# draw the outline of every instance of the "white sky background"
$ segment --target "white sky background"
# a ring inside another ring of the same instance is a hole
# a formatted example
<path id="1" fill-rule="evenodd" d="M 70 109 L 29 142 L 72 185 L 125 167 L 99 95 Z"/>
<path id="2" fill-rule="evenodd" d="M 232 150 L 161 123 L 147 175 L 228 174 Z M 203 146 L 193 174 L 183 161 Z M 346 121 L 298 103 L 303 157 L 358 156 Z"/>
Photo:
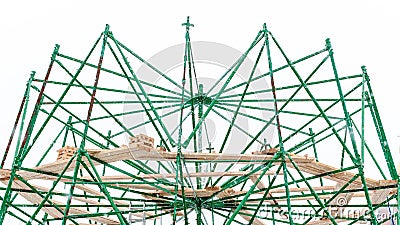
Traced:
<path id="1" fill-rule="evenodd" d="M 2 30 L 0 38 L 0 71 L 2 79 L 0 93 L 2 105 L 0 125 L 0 153 L 4 151 L 25 88 L 25 84 L 32 69 L 37 71 L 37 77 L 43 77 L 47 69 L 55 42 L 61 45 L 60 52 L 73 56 L 82 57 L 89 49 L 93 42 L 104 29 L 106 23 L 110 24 L 111 29 L 116 37 L 144 58 L 149 58 L 161 50 L 184 41 L 184 29 L 181 25 L 189 14 L 195 26 L 191 31 L 192 41 L 211 41 L 224 44 L 243 51 L 247 48 L 265 21 L 290 57 L 290 53 L 298 51 L 303 55 L 322 49 L 325 44 L 325 38 L 330 37 L 332 42 L 339 74 L 346 75 L 361 73 L 360 65 L 366 65 L 371 78 L 374 91 L 385 129 L 393 152 L 397 155 L 399 146 L 399 108 L 397 103 L 400 90 L 398 86 L 400 78 L 397 54 L 400 52 L 400 3 L 393 1 L 336 1 L 332 4 L 325 1 L 275 1 L 271 4 L 264 1 L 241 3 L 226 1 L 207 1 L 196 2 L 192 1 L 146 1 L 128 3 L 128 1 L 71 1 L 61 4 L 55 4 L 50 1 L 9 1 L 0 3 L 0 26 Z"/>
<path id="2" fill-rule="evenodd" d="M 278 1 L 269 4 L 264 1 L 241 3 L 227 1 L 207 1 L 196 2 L 192 1 L 143 1 L 139 3 L 95 1 L 71 1 L 61 4 L 55 4 L 50 1 L 1 1 L 0 6 L 0 26 L 2 30 L 0 37 L 0 72 L 2 78 L 0 92 L 1 99 L 0 140 L 1 149 L 5 148 L 31 69 L 39 73 L 36 77 L 43 77 L 49 63 L 49 59 L 55 43 L 61 44 L 61 52 L 74 56 L 82 56 L 90 47 L 93 42 L 104 29 L 106 23 L 110 24 L 115 36 L 146 59 L 163 49 L 184 41 L 184 30 L 181 26 L 187 15 L 191 15 L 191 21 L 195 26 L 191 33 L 192 40 L 219 42 L 240 50 L 245 50 L 261 27 L 263 22 L 267 22 L 269 28 L 279 40 L 281 44 L 289 53 L 298 50 L 305 54 L 321 49 L 325 45 L 324 39 L 330 36 L 339 73 L 345 75 L 361 73 L 360 65 L 366 65 L 371 78 L 376 98 L 386 132 L 393 152 L 397 155 L 399 146 L 399 128 L 400 120 L 398 103 L 400 76 L 397 56 L 400 51 L 399 10 L 400 3 L 393 1 L 336 1 L 332 4 L 325 1 Z"/>
<path id="3" fill-rule="evenodd" d="M 187 15 L 191 16 L 191 21 L 195 26 L 190 33 L 193 41 L 211 41 L 225 44 L 239 50 L 246 49 L 265 21 L 288 53 L 297 49 L 307 53 L 324 48 L 325 38 L 330 37 L 332 42 L 339 73 L 345 75 L 361 73 L 360 65 L 366 65 L 371 78 L 376 98 L 390 146 L 398 164 L 400 110 L 399 103 L 400 89 L 399 55 L 400 51 L 400 2 L 395 0 L 382 1 L 320 1 L 241 1 L 188 1 L 113 1 L 66 1 L 56 4 L 51 1 L 0 1 L 0 73 L 1 79 L 0 98 L 1 102 L 0 135 L 0 155 L 2 155 L 12 128 L 30 71 L 36 70 L 40 78 L 46 72 L 55 42 L 61 45 L 60 51 L 68 55 L 81 57 L 90 47 L 93 42 L 104 29 L 106 23 L 110 24 L 112 31 L 117 38 L 146 59 L 163 49 L 184 42 L 184 29 L 180 24 L 185 21 Z"/>
<path id="4" fill-rule="evenodd" d="M 275 1 L 271 3 L 264 1 L 241 2 L 225 1 L 139 1 L 67 1 L 61 4 L 55 4 L 51 1 L 1 1 L 0 6 L 0 72 L 2 78 L 0 92 L 1 105 L 0 134 L 0 153 L 4 150 L 31 70 L 36 70 L 41 78 L 47 69 L 55 42 L 61 44 L 61 52 L 74 56 L 81 57 L 104 29 L 105 24 L 109 23 L 115 36 L 129 47 L 146 59 L 161 50 L 184 41 L 184 30 L 180 25 L 189 14 L 195 26 L 191 33 L 192 40 L 219 42 L 240 50 L 246 49 L 265 21 L 286 50 L 291 51 L 301 50 L 307 54 L 323 48 L 327 37 L 331 38 L 339 73 L 345 75 L 361 73 L 360 65 L 366 65 L 371 78 L 377 102 L 392 150 L 398 159 L 400 114 L 398 104 L 400 74 L 398 53 L 400 52 L 400 3 L 396 1 L 325 1 Z"/>

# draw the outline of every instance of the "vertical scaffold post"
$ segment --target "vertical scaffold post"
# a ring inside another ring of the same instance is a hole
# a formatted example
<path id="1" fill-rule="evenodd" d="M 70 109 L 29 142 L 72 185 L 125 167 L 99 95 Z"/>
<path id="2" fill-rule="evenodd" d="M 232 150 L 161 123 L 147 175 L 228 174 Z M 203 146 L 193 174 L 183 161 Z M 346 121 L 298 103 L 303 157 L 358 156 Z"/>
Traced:
<path id="1" fill-rule="evenodd" d="M 20 157 L 19 159 L 18 153 L 19 145 L 24 127 L 24 123 L 27 111 L 29 100 L 30 90 L 33 79 L 36 72 L 32 71 L 29 79 L 26 85 L 26 88 L 22 102 L 12 133 L 13 136 L 17 126 L 20 115 L 22 110 L 22 115 L 20 128 L 19 135 L 12 165 L 10 177 L 5 194 L 4 195 L 3 201 L 1 205 L 0 216 L 0 224 L 2 224 L 6 215 L 8 207 L 12 192 L 12 185 L 16 172 L 19 168 L 20 162 L 19 164 Z M 10 137 L 10 140 L 3 158 L 2 165 L 2 169 L 6 159 L 8 151 L 12 141 L 12 137 Z"/>
<path id="2" fill-rule="evenodd" d="M 367 97 L 368 104 L 374 121 L 378 137 L 379 137 L 381 146 L 388 166 L 388 168 L 392 178 L 394 180 L 398 179 L 398 175 L 391 153 L 386 136 L 382 123 L 375 99 L 370 82 L 370 79 L 365 66 L 363 66 L 362 69 L 363 73 L 365 76 L 368 92 L 369 93 Z"/>
<path id="3" fill-rule="evenodd" d="M 199 84 L 198 97 L 198 118 L 199 122 L 201 117 L 202 117 L 203 111 L 203 84 Z M 201 153 L 202 151 L 203 146 L 202 145 L 202 124 L 200 124 L 200 127 L 198 131 L 198 136 L 197 140 L 198 146 L 197 151 Z M 197 172 L 201 172 L 203 171 L 201 162 L 200 164 L 199 162 Z M 200 184 L 200 189 L 202 184 L 202 180 L 199 176 L 199 178 L 197 178 L 197 183 Z"/>
<path id="4" fill-rule="evenodd" d="M 368 188 L 365 180 L 364 171 L 364 166 L 361 158 L 357 148 L 353 127 L 351 118 L 349 112 L 348 112 L 339 77 L 335 63 L 332 46 L 329 37 L 326 41 L 326 48 L 328 49 L 332 67 L 335 78 L 340 99 L 342 106 L 343 111 L 345 118 L 346 124 L 351 140 L 355 157 L 355 161 L 354 163 L 357 167 L 360 175 L 367 203 L 370 210 L 369 213 L 371 215 L 373 224 L 377 224 L 377 220 L 373 208 L 371 198 L 370 199 Z"/>
<path id="5" fill-rule="evenodd" d="M 273 73 L 273 68 L 270 48 L 268 30 L 266 25 L 265 22 L 263 26 L 265 38 L 265 44 L 267 52 L 268 61 L 270 77 L 271 81 L 272 92 L 274 101 L 274 117 L 276 121 L 277 130 L 279 142 L 279 149 L 280 149 L 279 153 L 281 154 L 283 167 L 285 186 L 285 192 L 287 197 L 287 201 L 288 215 L 290 224 L 294 224 L 294 222 L 292 216 L 291 208 L 290 193 L 288 183 L 288 172 L 286 162 L 286 153 L 284 149 L 279 116 L 279 112 L 277 100 L 276 90 L 274 78 Z"/>
<path id="6" fill-rule="evenodd" d="M 34 71 L 32 71 L 29 79 L 28 80 L 22 101 L 18 112 L 17 115 L 8 143 L 5 151 L 3 157 L 0 167 L 1 170 L 4 166 L 9 150 L 11 146 L 14 135 L 20 119 L 21 115 L 26 103 L 27 106 L 28 104 L 28 97 L 31 84 L 34 78 L 34 76 L 36 72 Z M 21 126 L 23 130 L 23 125 L 21 125 Z M 24 122 L 23 120 L 22 123 Z"/>
<path id="7" fill-rule="evenodd" d="M 48 83 L 49 77 L 58 53 L 60 45 L 56 44 L 53 51 L 51 58 L 51 61 L 49 66 L 44 80 L 40 91 L 33 111 L 27 128 L 20 148 L 18 154 L 21 158 L 19 161 L 19 166 L 28 153 L 28 145 L 38 114 L 42 104 L 42 101 L 46 85 Z"/>

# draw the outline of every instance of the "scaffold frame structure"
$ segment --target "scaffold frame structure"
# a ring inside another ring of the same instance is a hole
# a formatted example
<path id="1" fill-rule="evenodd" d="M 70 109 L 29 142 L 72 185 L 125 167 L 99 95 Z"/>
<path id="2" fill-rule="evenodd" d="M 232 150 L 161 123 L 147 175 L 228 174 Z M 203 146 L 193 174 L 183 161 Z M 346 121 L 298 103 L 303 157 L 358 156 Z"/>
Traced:
<path id="1" fill-rule="evenodd" d="M 196 51 L 189 32 L 194 26 L 188 18 L 182 25 L 185 30 L 185 41 L 179 75 L 164 72 L 129 48 L 113 35 L 108 24 L 83 58 L 75 57 L 62 53 L 59 45 L 55 45 L 47 72 L 41 77 L 33 71 L 30 75 L 8 143 L 3 152 L 0 173 L 0 224 L 8 224 L 11 220 L 26 224 L 195 224 L 199 225 L 224 224 L 399 224 L 399 178 L 386 137 L 366 67 L 352 75 L 341 75 L 336 66 L 331 41 L 327 38 L 322 49 L 297 59 L 291 59 L 265 24 L 261 28 L 250 45 L 223 74 L 215 75 L 214 85 L 206 85 L 201 82 L 201 68 L 196 66 Z M 248 70 L 241 69 L 248 58 L 254 59 Z M 144 66 L 148 72 L 142 74 L 137 72 L 137 66 Z M 148 81 L 149 73 L 157 77 L 156 81 Z M 213 139 L 211 133 L 223 134 Z"/>

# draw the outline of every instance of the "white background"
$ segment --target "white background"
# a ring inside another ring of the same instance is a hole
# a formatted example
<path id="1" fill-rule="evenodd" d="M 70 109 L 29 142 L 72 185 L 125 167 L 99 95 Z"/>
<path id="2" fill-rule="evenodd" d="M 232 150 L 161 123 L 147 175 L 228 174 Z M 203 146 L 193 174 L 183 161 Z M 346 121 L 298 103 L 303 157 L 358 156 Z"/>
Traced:
<path id="1" fill-rule="evenodd" d="M 146 59 L 161 50 L 184 41 L 184 31 L 181 25 L 189 14 L 196 28 L 192 30 L 192 40 L 219 42 L 240 50 L 245 50 L 256 33 L 265 21 L 288 53 L 299 51 L 310 53 L 323 47 L 325 38 L 330 37 L 332 41 L 339 73 L 346 75 L 360 73 L 360 65 L 366 65 L 370 74 L 378 105 L 392 150 L 397 156 L 400 119 L 399 115 L 398 98 L 400 94 L 400 83 L 398 55 L 400 51 L 400 3 L 394 0 L 386 1 L 255 1 L 248 2 L 228 1 L 144 1 L 68 1 L 56 4 L 52 1 L 1 1 L 0 6 L 0 63 L 1 83 L 0 94 L 1 102 L 0 137 L 0 146 L 5 147 L 23 94 L 25 84 L 31 70 L 36 70 L 39 77 L 43 77 L 48 65 L 50 56 L 55 42 L 61 45 L 61 52 L 82 58 L 93 42 L 104 29 L 106 23 L 111 24 L 111 29 L 118 38 Z"/>
<path id="2" fill-rule="evenodd" d="M 81 58 L 108 22 L 115 36 L 146 59 L 161 50 L 184 41 L 184 30 L 181 26 L 187 15 L 191 15 L 191 21 L 195 26 L 191 33 L 192 40 L 219 42 L 240 50 L 245 50 L 264 22 L 279 40 L 289 55 L 297 50 L 308 53 L 324 48 L 325 38 L 330 37 L 332 42 L 339 73 L 345 75 L 357 74 L 361 72 L 360 65 L 366 65 L 371 78 L 377 102 L 388 138 L 397 164 L 398 162 L 400 111 L 398 104 L 400 76 L 399 72 L 400 32 L 400 3 L 394 0 L 382 1 L 268 1 L 208 1 L 67 1 L 57 4 L 52 1 L 1 1 L 0 6 L 0 72 L 1 80 L 0 97 L 1 101 L 0 138 L 0 154 L 4 151 L 23 93 L 30 71 L 34 70 L 38 71 L 38 77 L 42 77 L 47 69 L 51 53 L 55 43 L 61 44 L 61 52 Z"/>

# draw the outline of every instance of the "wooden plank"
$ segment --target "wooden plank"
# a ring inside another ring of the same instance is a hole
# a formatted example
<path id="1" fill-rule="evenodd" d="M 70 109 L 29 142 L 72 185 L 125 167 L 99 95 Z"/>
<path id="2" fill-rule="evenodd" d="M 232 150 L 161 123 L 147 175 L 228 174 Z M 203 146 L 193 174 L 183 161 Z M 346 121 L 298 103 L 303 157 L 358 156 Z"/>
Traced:
<path id="1" fill-rule="evenodd" d="M 219 198 L 224 198 L 232 196 L 233 196 L 237 193 L 232 189 L 227 189 L 217 194 L 218 199 Z M 265 225 L 265 223 L 261 220 L 258 218 L 254 218 L 253 223 L 251 224 L 258 225 Z M 245 220 L 249 222 L 251 218 L 250 216 L 244 215 L 239 213 L 238 215 L 244 219 Z M 246 214 L 249 214 L 251 215 L 254 214 L 246 210 L 240 210 L 239 212 Z M 236 210 L 234 209 L 230 210 L 232 211 L 232 212 Z"/>
<path id="2" fill-rule="evenodd" d="M 389 197 L 395 193 L 392 192 L 396 189 L 382 189 L 380 190 L 375 190 L 370 193 L 371 201 L 372 204 L 379 204 L 386 200 Z"/>
<path id="3" fill-rule="evenodd" d="M 120 222 L 116 220 L 109 218 L 98 216 L 96 217 L 88 217 L 86 218 L 97 222 L 98 222 L 106 224 L 120 224 Z M 88 214 L 92 213 L 92 212 L 77 208 L 71 207 L 69 211 L 69 214 L 72 215 L 81 215 Z M 63 204 L 63 203 L 52 200 L 55 204 Z M 60 206 L 60 208 L 64 210 L 64 208 L 61 208 Z"/>
<path id="4" fill-rule="evenodd" d="M 298 166 L 301 171 L 312 175 L 319 175 L 338 170 L 339 168 L 334 167 L 320 162 L 312 161 L 312 162 L 305 164 L 300 164 L 296 163 L 297 167 Z M 333 174 L 323 176 L 323 178 L 332 180 L 337 182 L 344 183 L 348 183 L 355 175 L 354 173 L 347 171 L 342 171 L 344 172 L 340 172 Z M 365 178 L 367 186 L 370 187 L 377 187 L 392 184 L 396 184 L 397 182 L 393 180 L 388 180 L 384 181 L 376 180 L 369 178 Z M 354 180 L 352 184 L 357 185 L 362 185 L 362 182 L 360 178 Z M 290 162 L 286 165 L 291 168 L 295 168 L 294 167 Z"/>
<path id="5" fill-rule="evenodd" d="M 268 187 L 261 181 L 263 180 L 259 180 L 259 181 L 256 186 L 259 190 L 265 189 Z M 258 176 L 252 175 L 254 176 L 250 176 L 250 180 L 251 179 L 253 183 L 256 183 L 258 179 Z M 278 201 L 274 200 L 272 200 L 273 204 L 271 205 L 277 205 L 279 204 Z M 268 195 L 268 197 L 273 198 L 273 196 L 269 190 Z M 282 214 L 282 216 L 286 219 L 288 218 L 287 215 Z M 277 207 L 277 208 L 280 212 L 281 208 L 281 207 Z M 265 193 L 265 192 L 266 191 L 262 192 Z"/>
<path id="6" fill-rule="evenodd" d="M 158 151 L 153 148 L 139 144 L 132 144 L 129 146 L 124 146 L 110 150 L 98 150 L 97 153 L 93 153 L 93 156 L 108 163 L 129 159 L 138 160 L 174 161 L 176 158 L 176 153 L 172 152 Z M 184 152 L 183 156 L 185 160 L 196 161 L 207 161 L 218 160 L 227 162 L 250 163 L 246 161 L 258 161 L 253 163 L 257 163 L 266 162 L 274 157 L 270 155 L 231 154 L 207 153 L 192 153 Z M 337 170 L 338 168 L 319 162 L 316 162 L 314 159 L 307 156 L 302 156 L 292 155 L 293 159 L 302 171 L 313 175 L 317 175 Z M 55 173 L 59 173 L 63 170 L 69 159 L 61 160 L 34 168 L 32 169 Z M 339 182 L 346 183 L 354 176 L 354 173 L 345 171 L 338 173 L 324 176 L 324 178 Z M 18 174 L 28 180 L 31 179 L 45 179 L 50 177 L 37 173 L 24 171 L 20 171 Z M 380 181 L 366 178 L 367 186 L 372 187 L 380 186 Z M 199 177 L 203 176 L 207 177 L 218 176 L 222 174 L 194 174 L 193 177 Z M 71 165 L 66 171 L 70 171 L 74 169 L 75 162 L 73 161 Z M 361 184 L 361 179 L 356 179 L 353 184 Z M 174 175 L 168 173 L 167 178 L 174 176 Z M 161 177 L 163 175 L 155 175 L 154 178 Z M 294 167 L 289 162 L 288 167 Z M 146 179 L 151 177 L 153 175 L 147 175 Z M 94 161 L 95 166 L 99 164 Z M 88 163 L 86 158 L 84 162 Z"/>
<path id="7" fill-rule="evenodd" d="M 91 205 L 96 205 L 100 207 L 105 208 L 112 210 L 114 209 L 110 206 L 110 203 L 99 202 L 95 200 L 87 199 L 89 198 L 78 197 L 74 197 L 73 199 L 80 202 L 87 203 Z M 131 215 L 140 218 L 141 218 L 144 216 L 140 213 L 131 213 Z M 155 215 L 149 212 L 146 212 L 146 216 L 152 216 Z M 120 208 L 121 208 L 121 206 L 118 206 L 122 203 L 120 202 L 119 202 L 115 204 Z M 122 207 L 123 208 L 129 209 L 129 207 Z M 155 220 L 152 218 L 148 219 L 151 220 Z M 116 201 L 115 199 L 114 202 Z"/>
<path id="8" fill-rule="evenodd" d="M 115 148 L 110 150 L 100 149 L 99 150 L 93 149 L 92 151 L 97 153 L 92 153 L 91 155 L 105 162 L 110 163 L 129 159 L 134 160 L 144 160 L 167 161 L 176 161 L 176 152 L 169 152 L 159 151 L 154 148 L 136 143 L 129 146 L 123 146 L 119 148 Z M 236 154 L 216 153 L 195 153 L 183 152 L 183 158 L 187 161 L 213 161 L 217 160 L 222 161 L 225 163 L 230 163 L 235 162 L 235 163 L 258 164 L 264 163 L 269 161 L 274 157 L 269 155 Z M 46 164 L 33 168 L 35 170 L 43 171 L 58 174 L 65 168 L 69 160 L 70 159 L 63 159 L 52 163 Z M 18 174 L 28 180 L 33 179 L 43 179 L 47 176 L 38 173 L 25 171 L 20 171 Z M 299 164 L 314 162 L 314 158 L 302 156 L 292 156 L 293 160 Z M 73 171 L 75 164 L 75 158 L 67 170 L 68 171 Z M 83 157 L 82 159 L 87 165 L 88 163 L 87 158 Z M 100 163 L 94 161 L 93 161 L 96 166 Z"/>
<path id="9" fill-rule="evenodd" d="M 39 204 L 42 202 L 43 198 L 37 194 L 35 193 L 20 192 L 19 195 L 23 197 L 27 200 L 33 204 Z M 63 217 L 63 213 L 59 212 L 56 208 L 52 207 L 43 207 L 41 210 L 49 214 L 51 217 L 56 218 L 61 218 Z M 92 217 L 88 218 L 88 219 L 102 223 L 107 224 L 119 224 L 119 221 L 108 218 L 98 216 L 96 217 Z M 30 188 L 25 184 L 21 181 L 15 180 L 12 185 L 12 188 L 22 189 L 26 190 L 30 190 Z M 69 211 L 70 216 L 71 215 L 76 214 L 88 214 L 92 212 L 90 212 L 85 210 L 72 207 L 71 207 Z M 63 203 L 58 201 L 52 200 L 48 200 L 51 202 L 57 205 L 62 205 Z M 37 186 L 40 188 L 48 191 L 50 190 L 45 188 Z M 64 207 L 60 207 L 61 210 L 64 210 Z M 4 184 L 7 184 L 8 182 L 3 181 Z"/>
<path id="10" fill-rule="evenodd" d="M 97 153 L 93 154 L 93 156 L 97 157 L 103 161 L 109 163 L 117 161 L 129 159 L 131 158 L 129 154 L 129 150 L 126 146 L 122 148 L 116 148 L 112 150 L 102 150 Z M 64 159 L 62 160 L 58 160 L 55 162 L 42 165 L 32 168 L 35 170 L 43 171 L 58 174 L 65 168 L 67 164 L 70 159 Z M 19 171 L 18 174 L 24 178 L 28 180 L 33 179 L 42 179 L 49 176 L 44 175 L 34 172 L 23 171 Z M 73 158 L 71 165 L 67 168 L 67 172 L 73 170 L 76 164 L 76 160 Z M 85 156 L 81 158 L 86 164 L 90 164 L 89 163 Z M 99 165 L 99 163 L 93 160 L 94 165 Z"/>
<path id="11" fill-rule="evenodd" d="M 331 202 L 329 205 L 339 205 L 339 207 L 332 207 L 337 210 L 332 210 L 332 215 L 333 217 L 337 217 L 339 215 L 344 215 L 346 207 L 348 205 L 355 194 L 354 192 L 350 192 L 348 193 L 341 193 L 336 196 Z M 360 187 L 362 186 L 353 183 L 349 185 L 348 185 L 345 190 L 362 188 Z M 338 191 L 346 184 L 344 183 L 338 182 L 335 187 L 335 190 Z"/>
<path id="12" fill-rule="evenodd" d="M 176 152 L 169 152 L 157 150 L 150 146 L 138 142 L 125 146 L 109 150 L 107 149 L 97 149 L 88 151 L 90 155 L 99 159 L 104 162 L 111 163 L 123 160 L 141 160 L 172 161 L 176 161 Z M 270 161 L 273 157 L 274 152 L 267 152 L 264 154 L 235 154 L 203 153 L 183 152 L 183 158 L 187 161 L 195 162 L 208 161 L 223 161 L 223 163 L 249 163 L 260 164 Z M 338 168 L 320 162 L 316 162 L 312 157 L 305 156 L 290 155 L 301 171 L 313 175 L 318 175 L 338 170 Z M 323 178 L 339 182 L 336 187 L 330 186 L 314 187 L 314 190 L 338 190 L 342 185 L 350 180 L 355 174 L 348 171 L 338 173 L 324 176 Z M 228 172 L 205 172 L 184 174 L 184 177 L 211 177 L 234 176 L 244 176 L 250 173 L 246 171 L 230 171 Z M 34 169 L 58 174 L 63 170 L 69 159 L 58 160 L 58 161 L 33 168 Z M 185 193 L 187 197 L 207 197 L 211 196 L 220 190 L 218 186 L 213 189 L 197 189 L 185 188 Z M 158 188 L 145 184 L 115 184 L 114 186 L 128 187 L 134 189 L 145 190 L 149 192 L 159 193 L 162 196 L 171 194 L 159 190 Z M 386 196 L 393 194 L 393 188 L 381 190 L 370 191 L 373 204 L 377 204 L 385 200 Z M 57 177 L 32 172 L 22 171 L 17 171 L 18 174 L 28 180 L 33 179 L 48 179 L 53 180 Z M 366 178 L 367 187 L 378 187 L 397 184 L 397 182 L 390 180 L 382 181 Z M 21 192 L 20 195 L 29 201 L 34 204 L 38 204 L 43 200 L 40 196 L 34 193 L 27 193 Z M 175 178 L 176 174 L 172 173 L 165 174 L 145 174 L 139 176 L 145 179 Z M 95 196 L 104 196 L 104 194 L 86 185 L 76 185 L 76 188 Z M 345 193 L 338 195 L 334 201 L 339 198 L 344 198 L 348 201 L 356 197 L 364 197 L 362 191 L 355 193 Z M 103 176 L 102 180 L 107 181 L 130 180 L 132 177 L 121 175 L 115 176 Z M 245 191 L 238 192 L 232 189 L 221 192 L 216 196 L 220 198 L 246 193 Z M 53 217 L 58 219 L 63 215 L 53 207 L 44 207 L 43 210 Z M 108 224 L 119 224 L 118 221 L 99 216 L 90 218 L 95 221 Z M 10 171 L 4 169 L 0 171 L 0 180 L 7 184 L 10 175 Z M 79 198 L 72 198 L 75 200 L 101 206 L 107 203 L 100 203 L 94 200 Z M 13 181 L 13 188 L 29 190 L 27 186 L 19 181 Z M 86 214 L 90 212 L 77 208 L 71 208 L 70 214 Z M 359 188 L 361 184 L 361 179 L 356 179 L 347 189 Z M 290 199 L 294 201 L 315 200 L 315 197 L 298 197 Z M 272 197 L 271 193 L 285 193 L 285 189 L 282 188 L 270 190 L 269 196 Z M 309 191 L 308 188 L 290 188 L 290 192 L 294 192 Z M 129 205 L 127 201 L 113 200 L 118 205 Z M 259 182 L 256 187 L 261 190 L 267 186 L 262 182 Z M 259 172 L 251 175 L 251 180 L 255 181 L 260 174 Z M 172 192 L 174 192 L 174 186 L 160 186 Z M 74 159 L 67 171 L 71 171 L 74 169 L 75 161 Z M 253 224 L 264 224 L 262 221 L 256 218 Z M 38 190 L 47 191 L 46 187 L 35 186 Z M 274 175 L 276 171 L 267 171 L 266 175 Z M 332 195 L 319 196 L 322 199 L 330 198 Z M 251 217 L 238 214 L 248 221 Z M 325 224 L 324 220 L 319 220 L 317 224 Z M 241 213 L 253 213 L 241 209 Z M 287 163 L 288 167 L 293 168 L 292 163 Z M 274 201 L 266 201 L 272 204 L 278 204 Z M 82 157 L 86 164 L 88 164 L 87 159 Z M 287 199 L 278 199 L 279 203 Z M 53 200 L 54 204 L 62 204 Z M 70 180 L 62 179 L 63 183 Z M 100 165 L 95 161 L 93 161 L 95 165 Z M 138 213 L 136 216 L 142 217 Z M 146 216 L 151 215 L 146 213 Z"/>
<path id="13" fill-rule="evenodd" d="M 75 189 L 76 188 L 91 194 L 95 196 L 101 196 L 105 197 L 104 193 L 97 191 L 85 185 L 75 185 Z M 118 205 L 129 205 L 129 202 L 121 200 L 117 200 L 113 199 L 113 202 Z"/>
<path id="14" fill-rule="evenodd" d="M 215 193 L 216 192 L 220 190 L 220 187 L 215 187 L 203 189 L 196 189 L 194 190 L 191 188 L 186 187 L 184 190 L 185 192 L 185 196 L 188 197 L 196 197 L 194 196 L 201 197 L 209 197 Z M 159 189 L 150 185 L 144 184 L 121 184 L 117 186 L 138 190 L 154 191 L 156 191 L 152 193 L 157 193 L 161 196 L 171 196 L 171 193 L 170 193 L 163 191 L 159 191 Z M 160 186 L 174 193 L 175 189 L 175 187 L 173 186 Z M 182 192 L 180 188 L 178 191 L 178 195 L 182 196 Z"/>
<path id="15" fill-rule="evenodd" d="M 0 180 L 8 180 L 10 176 L 11 172 L 11 170 L 7 169 L 0 169 Z"/>
<path id="16" fill-rule="evenodd" d="M 211 196 L 217 192 L 221 190 L 221 188 L 219 187 L 211 187 L 213 188 L 200 189 L 196 189 L 194 190 L 190 188 L 185 189 L 185 196 L 188 197 L 199 197 L 201 198 L 206 197 L 210 197 Z M 178 193 L 180 196 L 182 193 L 181 189 Z"/>
<path id="17" fill-rule="evenodd" d="M 315 191 L 326 190 L 334 190 L 335 186 L 315 186 L 317 187 L 313 187 L 311 188 Z M 289 191 L 292 192 L 310 192 L 310 189 L 308 187 L 304 187 L 302 188 L 289 188 Z M 284 193 L 286 192 L 285 188 L 281 188 L 279 189 L 274 189 L 270 190 L 270 193 Z"/>
<path id="18" fill-rule="evenodd" d="M 244 176 L 250 173 L 251 172 L 243 171 L 230 171 L 226 172 L 201 172 L 195 173 L 197 172 L 186 174 L 188 173 L 183 173 L 183 177 L 187 178 L 190 177 L 194 178 L 199 177 L 221 177 L 240 176 Z M 165 174 L 142 174 L 138 176 L 143 179 L 175 179 L 176 175 L 175 173 L 167 173 Z M 104 181 L 109 181 L 107 182 L 113 181 L 130 180 L 134 179 L 133 177 L 125 175 L 114 175 L 112 176 L 103 176 L 100 178 Z M 267 170 L 266 175 L 273 175 L 277 172 L 275 171 L 268 171 Z M 91 180 L 91 177 L 87 176 L 85 176 L 81 179 Z M 254 175 L 260 175 L 261 173 L 257 172 L 259 173 L 254 173 Z M 278 174 L 281 175 L 282 173 Z"/>
<path id="19" fill-rule="evenodd" d="M 146 198 L 146 199 L 158 201 L 165 202 L 167 204 L 169 204 L 169 202 L 166 202 L 165 199 L 155 197 L 146 195 L 142 195 L 142 197 Z M 177 216 L 184 216 L 183 210 L 177 210 L 176 213 Z M 171 213 L 172 215 L 173 211 L 172 209 L 172 211 L 170 210 L 159 210 L 162 212 L 167 213 Z M 154 217 L 154 219 L 158 217 L 159 217 L 161 216 L 158 216 Z"/>
<path id="20" fill-rule="evenodd" d="M 278 149 L 280 148 L 265 148 L 267 149 L 263 149 L 259 151 L 252 152 L 252 154 L 257 155 L 273 155 L 280 150 Z"/>
<path id="21" fill-rule="evenodd" d="M 18 194 L 33 204 L 40 204 L 42 201 L 44 199 L 35 193 L 21 192 Z M 55 218 L 59 218 L 63 217 L 63 213 L 60 212 L 56 209 L 52 207 L 43 207 L 42 210 L 43 211 L 47 213 L 52 217 Z M 31 190 L 28 186 L 21 181 L 15 180 L 14 181 L 12 184 L 12 188 L 20 189 L 25 190 Z M 1 182 L 7 185 L 8 183 L 7 181 L 3 181 Z"/>
<path id="22" fill-rule="evenodd" d="M 231 163 L 233 162 L 238 163 L 255 164 L 259 164 L 267 162 L 273 159 L 274 156 L 268 155 L 239 154 L 215 153 L 201 153 L 187 152 L 183 152 L 183 158 L 187 161 L 195 161 L 193 162 L 201 161 L 223 161 L 226 163 Z M 133 159 L 138 160 L 145 160 L 168 161 L 176 161 L 176 152 L 170 152 L 158 151 L 153 148 L 148 148 L 146 149 L 136 145 L 132 144 L 130 149 L 130 153 Z M 309 163 L 315 160 L 313 158 L 302 156 L 295 156 L 295 155 L 291 158 L 297 163 Z M 289 160 L 286 161 L 289 162 Z M 223 163 L 219 162 L 217 163 Z"/>

